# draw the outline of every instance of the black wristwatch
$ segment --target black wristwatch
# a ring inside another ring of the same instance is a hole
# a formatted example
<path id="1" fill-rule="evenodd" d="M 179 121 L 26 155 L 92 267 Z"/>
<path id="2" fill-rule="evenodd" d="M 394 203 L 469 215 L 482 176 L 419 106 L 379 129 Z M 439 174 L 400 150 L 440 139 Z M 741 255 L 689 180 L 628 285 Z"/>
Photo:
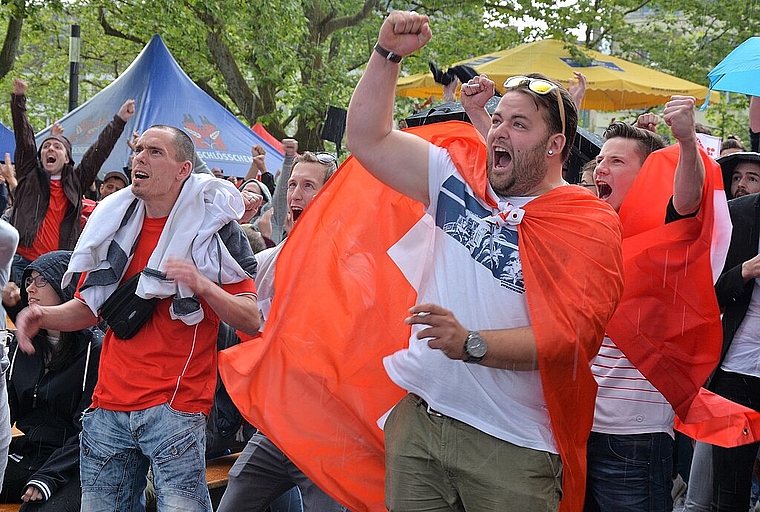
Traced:
<path id="1" fill-rule="evenodd" d="M 477 331 L 470 331 L 464 343 L 464 351 L 467 358 L 463 360 L 468 363 L 479 363 L 485 355 L 487 351 L 487 343 Z"/>

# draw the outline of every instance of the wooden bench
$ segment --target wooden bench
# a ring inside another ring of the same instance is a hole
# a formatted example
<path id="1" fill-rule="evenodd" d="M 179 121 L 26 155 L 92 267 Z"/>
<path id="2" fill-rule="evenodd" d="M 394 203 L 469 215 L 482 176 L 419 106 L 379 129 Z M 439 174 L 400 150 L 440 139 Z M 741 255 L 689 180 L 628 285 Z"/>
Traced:
<path id="1" fill-rule="evenodd" d="M 236 453 L 208 460 L 206 464 L 206 480 L 209 491 L 217 489 L 223 492 L 228 482 L 228 473 L 240 453 Z M 21 505 L 12 503 L 10 504 L 0 504 L 0 512 L 17 512 Z"/>
<path id="2" fill-rule="evenodd" d="M 238 457 L 239 453 L 236 453 L 212 459 L 206 462 L 206 478 L 207 486 L 209 490 L 226 487 L 228 480 L 228 474 L 230 469 Z"/>

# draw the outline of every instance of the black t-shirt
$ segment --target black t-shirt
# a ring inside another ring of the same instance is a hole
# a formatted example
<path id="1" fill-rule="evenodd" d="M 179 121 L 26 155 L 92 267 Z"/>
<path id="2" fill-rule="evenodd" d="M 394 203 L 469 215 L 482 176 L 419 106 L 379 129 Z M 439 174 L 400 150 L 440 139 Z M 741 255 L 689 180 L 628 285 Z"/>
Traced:
<path id="1" fill-rule="evenodd" d="M 673 198 L 671 195 L 666 211 L 665 225 L 666 224 L 686 218 L 691 218 L 696 216 L 699 211 L 699 208 L 690 214 L 682 215 L 677 212 L 673 204 Z"/>

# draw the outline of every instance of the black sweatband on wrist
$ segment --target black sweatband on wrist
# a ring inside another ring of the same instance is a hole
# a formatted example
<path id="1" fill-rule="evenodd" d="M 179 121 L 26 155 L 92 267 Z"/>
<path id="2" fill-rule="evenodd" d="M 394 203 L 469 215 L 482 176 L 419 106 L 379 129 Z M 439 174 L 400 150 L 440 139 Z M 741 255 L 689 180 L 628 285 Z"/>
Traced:
<path id="1" fill-rule="evenodd" d="M 402 56 L 389 51 L 382 47 L 378 44 L 374 45 L 374 50 L 384 58 L 389 61 L 395 63 L 400 63 L 402 59 Z"/>

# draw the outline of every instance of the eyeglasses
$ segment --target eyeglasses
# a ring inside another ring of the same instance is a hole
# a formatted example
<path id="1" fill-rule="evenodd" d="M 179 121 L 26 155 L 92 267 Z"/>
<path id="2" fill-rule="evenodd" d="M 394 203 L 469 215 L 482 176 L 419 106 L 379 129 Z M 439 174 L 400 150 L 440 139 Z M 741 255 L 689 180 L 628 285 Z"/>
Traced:
<path id="1" fill-rule="evenodd" d="M 504 88 L 506 89 L 518 87 L 526 84 L 530 90 L 539 95 L 546 95 L 555 90 L 558 104 L 562 129 L 560 133 L 565 134 L 565 115 L 564 102 L 561 95 L 560 90 L 558 85 L 545 79 L 537 78 L 532 78 L 524 76 L 514 76 L 504 81 Z"/>
<path id="2" fill-rule="evenodd" d="M 26 277 L 24 284 L 27 289 L 33 282 L 37 288 L 45 287 L 48 283 L 47 279 L 43 275 L 39 275 L 35 277 Z"/>

